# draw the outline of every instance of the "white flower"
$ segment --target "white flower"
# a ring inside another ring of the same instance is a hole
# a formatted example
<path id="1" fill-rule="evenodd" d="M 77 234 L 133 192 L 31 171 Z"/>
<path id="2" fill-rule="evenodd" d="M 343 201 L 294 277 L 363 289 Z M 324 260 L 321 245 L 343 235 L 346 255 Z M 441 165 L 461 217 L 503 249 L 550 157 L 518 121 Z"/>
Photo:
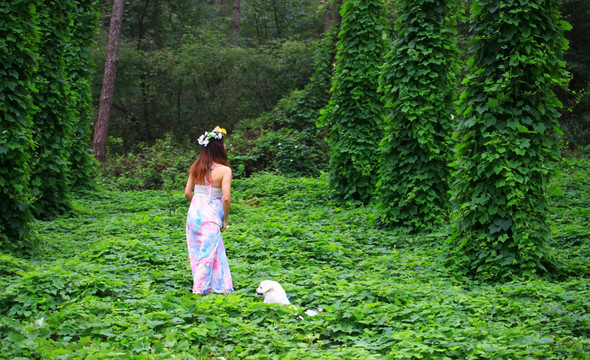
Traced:
<path id="1" fill-rule="evenodd" d="M 214 130 L 214 131 L 211 132 L 211 133 L 215 139 L 220 140 L 222 139 L 222 133 L 219 131 Z"/>
<path id="2" fill-rule="evenodd" d="M 198 142 L 201 146 L 207 146 L 209 142 L 208 133 L 209 132 L 205 132 L 204 134 L 199 137 Z"/>
<path id="3" fill-rule="evenodd" d="M 210 132 L 206 132 L 202 135 L 199 137 L 198 142 L 201 146 L 205 146 L 206 147 L 212 139 L 219 140 L 221 140 L 226 133 L 227 133 L 226 130 L 217 126 L 215 129 Z"/>

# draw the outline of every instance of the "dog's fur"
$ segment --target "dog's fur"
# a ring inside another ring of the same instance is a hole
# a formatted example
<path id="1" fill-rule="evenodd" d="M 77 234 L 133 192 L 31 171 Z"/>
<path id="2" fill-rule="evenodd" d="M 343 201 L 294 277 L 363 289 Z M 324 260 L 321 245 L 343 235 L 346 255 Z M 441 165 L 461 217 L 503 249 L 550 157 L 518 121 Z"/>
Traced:
<path id="1" fill-rule="evenodd" d="M 256 291 L 257 295 L 264 297 L 264 303 L 271 304 L 275 303 L 287 305 L 291 304 L 284 289 L 277 281 L 269 280 L 263 280 L 260 284 Z"/>
<path id="2" fill-rule="evenodd" d="M 264 297 L 264 303 L 271 304 L 276 304 L 290 305 L 293 309 L 297 310 L 297 307 L 291 304 L 284 289 L 277 281 L 269 280 L 263 280 L 260 284 L 256 291 L 256 295 Z M 309 309 L 304 312 L 309 316 L 314 316 L 323 311 L 322 309 L 317 310 Z M 297 316 L 302 320 L 304 319 L 300 316 Z"/>

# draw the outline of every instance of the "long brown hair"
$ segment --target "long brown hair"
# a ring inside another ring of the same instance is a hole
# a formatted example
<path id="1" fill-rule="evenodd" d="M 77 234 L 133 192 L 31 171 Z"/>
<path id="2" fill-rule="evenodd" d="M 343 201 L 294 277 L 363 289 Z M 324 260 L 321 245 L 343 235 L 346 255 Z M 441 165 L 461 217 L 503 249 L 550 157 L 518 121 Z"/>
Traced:
<path id="1" fill-rule="evenodd" d="M 199 156 L 191 166 L 189 171 L 192 176 L 194 183 L 203 182 L 210 169 L 213 162 L 221 164 L 229 167 L 230 166 L 226 149 L 225 148 L 223 140 L 211 139 L 207 146 L 201 146 L 201 151 Z"/>

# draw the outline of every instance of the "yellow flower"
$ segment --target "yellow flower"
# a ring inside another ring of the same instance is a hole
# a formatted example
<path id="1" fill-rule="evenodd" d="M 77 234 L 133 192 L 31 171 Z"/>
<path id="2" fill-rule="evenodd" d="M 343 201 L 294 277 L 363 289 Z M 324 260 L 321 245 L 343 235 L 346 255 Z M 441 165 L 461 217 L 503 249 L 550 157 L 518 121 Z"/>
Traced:
<path id="1" fill-rule="evenodd" d="M 218 127 L 220 126 L 216 126 L 216 129 L 215 127 L 214 131 L 218 131 L 222 133 L 224 135 L 228 134 L 227 133 L 225 129 L 223 128 Z"/>

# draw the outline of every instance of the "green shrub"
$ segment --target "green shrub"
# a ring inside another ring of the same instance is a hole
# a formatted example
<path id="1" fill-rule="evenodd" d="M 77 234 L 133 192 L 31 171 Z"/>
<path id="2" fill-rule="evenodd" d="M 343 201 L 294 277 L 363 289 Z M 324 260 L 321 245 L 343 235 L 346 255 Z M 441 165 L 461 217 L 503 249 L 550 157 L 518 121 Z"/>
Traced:
<path id="1" fill-rule="evenodd" d="M 384 34 L 384 3 L 380 0 L 351 0 L 343 3 L 341 10 L 342 19 L 337 46 L 337 53 L 331 92 L 332 96 L 317 124 L 329 132 L 327 140 L 330 147 L 330 182 L 335 198 L 344 201 L 352 200 L 367 203 L 373 194 L 376 181 L 375 173 L 378 162 L 378 145 L 382 136 L 381 115 L 383 106 L 377 93 L 378 83 L 378 69 L 382 62 L 382 55 L 385 49 Z"/>
<path id="2" fill-rule="evenodd" d="M 458 52 L 455 45 L 456 1 L 428 0 L 419 1 L 409 0 L 400 2 L 400 16 L 396 24 L 397 35 L 387 56 L 380 75 L 380 90 L 384 94 L 385 106 L 389 111 L 385 117 L 385 135 L 380 145 L 381 155 L 377 193 L 382 212 L 381 219 L 385 224 L 404 228 L 414 231 L 435 226 L 437 221 L 444 221 L 449 208 L 449 192 L 450 169 L 447 165 L 452 159 L 451 137 L 455 126 L 452 118 L 458 74 Z"/>
<path id="3" fill-rule="evenodd" d="M 473 51 L 468 63 L 469 73 L 464 81 L 466 87 L 460 98 L 461 116 L 457 137 L 453 200 L 456 207 L 456 223 L 451 240 L 453 257 L 449 260 L 459 271 L 490 279 L 506 279 L 518 276 L 531 277 L 546 270 L 548 243 L 551 236 L 546 221 L 547 195 L 548 185 L 559 157 L 556 135 L 561 133 L 557 125 L 559 102 L 551 88 L 568 78 L 564 74 L 562 56 L 567 43 L 562 33 L 570 25 L 559 20 L 558 1 L 533 0 L 516 3 L 509 1 L 478 0 L 472 4 L 472 13 L 474 25 Z"/>
<path id="4" fill-rule="evenodd" d="M 272 112 L 263 114 L 259 118 L 240 122 L 229 138 L 229 153 L 231 165 L 235 167 L 234 177 L 249 176 L 254 173 L 263 171 L 274 172 L 290 176 L 316 176 L 327 167 L 326 145 L 315 127 L 315 118 L 319 110 L 307 102 L 310 98 L 306 90 L 292 92 L 289 96 L 282 98 Z"/>
<path id="5" fill-rule="evenodd" d="M 305 133 L 289 129 L 285 129 L 274 132 L 269 132 L 260 139 L 248 161 L 245 163 L 251 172 L 270 171 L 289 176 L 318 176 L 325 162 L 312 139 L 307 138 Z"/>
<path id="6" fill-rule="evenodd" d="M 193 155 L 190 151 L 184 150 L 185 146 L 175 143 L 171 136 L 167 135 L 164 139 L 158 140 L 153 146 L 140 145 L 136 153 L 131 153 L 119 155 L 113 152 L 101 166 L 101 180 L 105 185 L 112 186 L 120 190 L 173 189 L 183 189 L 188 177 L 188 170 L 198 154 Z M 109 137 L 107 146 L 111 150 L 118 147 L 122 143 L 122 139 Z"/>

